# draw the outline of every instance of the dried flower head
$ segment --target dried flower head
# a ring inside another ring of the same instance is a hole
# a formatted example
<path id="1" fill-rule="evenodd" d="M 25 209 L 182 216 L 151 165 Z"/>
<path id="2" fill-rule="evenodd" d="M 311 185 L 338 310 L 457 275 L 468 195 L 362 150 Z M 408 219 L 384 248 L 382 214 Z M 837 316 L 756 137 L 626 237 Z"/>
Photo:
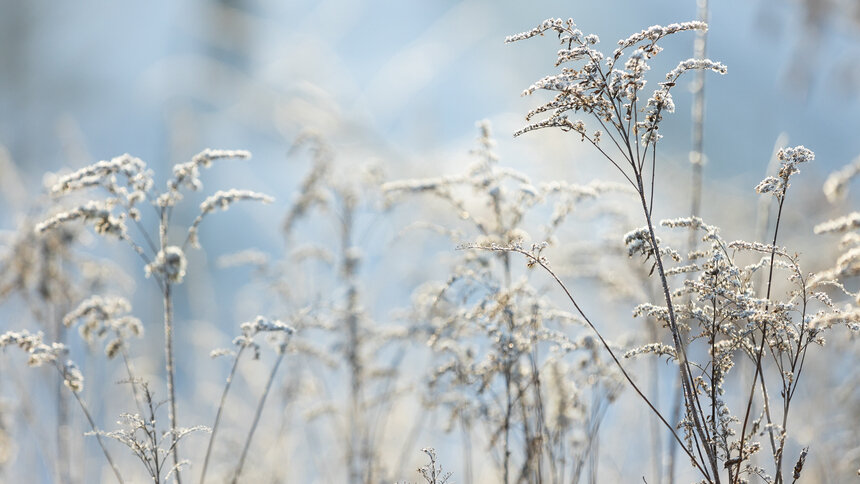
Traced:
<path id="1" fill-rule="evenodd" d="M 127 239 L 127 229 L 125 223 L 125 214 L 113 214 L 113 203 L 105 202 L 90 201 L 85 204 L 71 210 L 61 212 L 38 224 L 35 229 L 37 233 L 42 233 L 55 228 L 62 224 L 75 220 L 80 219 L 86 222 L 92 221 L 94 230 L 99 234 L 114 236 L 120 239 Z"/>
<path id="2" fill-rule="evenodd" d="M 681 75 L 690 70 L 710 70 L 722 74 L 726 74 L 726 67 L 720 63 L 706 59 L 687 59 L 666 75 L 666 79 L 648 100 L 643 108 L 639 103 L 640 93 L 647 84 L 645 77 L 650 68 L 647 62 L 663 49 L 656 44 L 662 37 L 686 30 L 706 30 L 707 24 L 697 21 L 651 27 L 618 42 L 619 46 L 608 59 L 594 47 L 598 42 L 597 36 L 584 36 L 571 20 L 548 19 L 536 28 L 507 38 L 505 42 L 515 42 L 554 31 L 563 47 L 558 53 L 557 66 L 578 61 L 578 66 L 562 68 L 559 74 L 544 77 L 525 90 L 522 95 L 529 95 L 539 90 L 557 91 L 553 100 L 530 111 L 525 117 L 528 122 L 537 114 L 548 113 L 548 118 L 530 124 L 516 132 L 516 136 L 538 129 L 553 127 L 578 133 L 584 141 L 597 145 L 603 132 L 598 130 L 591 137 L 583 120 L 570 121 L 567 112 L 581 113 L 593 117 L 604 129 L 611 130 L 613 141 L 628 140 L 633 136 L 641 136 L 642 144 L 647 147 L 656 143 L 662 137 L 657 133 L 663 112 L 674 112 L 674 105 L 670 92 Z M 624 62 L 622 70 L 619 62 L 626 50 L 637 46 Z"/>
<path id="3" fill-rule="evenodd" d="M 852 179 L 854 179 L 860 171 L 860 157 L 857 157 L 852 163 L 833 173 L 828 177 L 823 186 L 823 190 L 826 197 L 831 203 L 844 199 L 846 195 L 848 185 Z"/>
<path id="4" fill-rule="evenodd" d="M 113 358 L 131 336 L 140 337 L 143 333 L 143 325 L 139 319 L 128 314 L 131 310 L 131 304 L 124 298 L 111 296 L 92 296 L 79 304 L 77 308 L 66 315 L 63 319 L 64 326 L 69 327 L 77 323 L 79 331 L 84 340 L 91 343 L 97 338 L 102 339 L 110 335 L 114 336 L 106 343 L 105 352 L 109 359 Z"/>
<path id="5" fill-rule="evenodd" d="M 147 277 L 154 275 L 165 279 L 173 283 L 181 283 L 186 273 L 187 262 L 183 250 L 177 246 L 169 246 L 159 252 L 153 262 L 145 266 L 145 273 Z"/>
<path id="6" fill-rule="evenodd" d="M 75 393 L 80 392 L 83 388 L 83 376 L 75 364 L 70 360 L 60 364 L 60 359 L 68 353 L 68 349 L 64 344 L 58 343 L 47 344 L 43 340 L 44 336 L 41 332 L 34 334 L 23 330 L 18 332 L 10 331 L 0 335 L 0 350 L 9 346 L 16 346 L 28 354 L 28 365 L 35 367 L 51 364 L 61 373 L 65 385 Z"/>

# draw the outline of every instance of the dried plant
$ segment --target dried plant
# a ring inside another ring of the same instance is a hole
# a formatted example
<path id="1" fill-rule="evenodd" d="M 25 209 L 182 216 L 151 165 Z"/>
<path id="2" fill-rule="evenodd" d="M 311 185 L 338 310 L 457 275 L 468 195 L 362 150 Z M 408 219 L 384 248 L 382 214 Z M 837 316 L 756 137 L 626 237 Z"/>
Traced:
<path id="1" fill-rule="evenodd" d="M 233 482 L 238 481 L 242 471 L 254 433 L 257 427 L 266 400 L 278 369 L 285 355 L 289 337 L 296 331 L 290 326 L 280 321 L 271 321 L 259 315 L 253 322 L 249 321 L 240 325 L 242 334 L 234 339 L 233 344 L 239 349 L 234 353 L 228 350 L 213 350 L 212 358 L 229 354 L 233 354 L 233 362 L 222 393 L 214 421 L 211 430 L 211 434 L 204 459 L 200 479 L 201 484 L 205 482 L 209 460 L 227 397 L 241 357 L 244 352 L 249 349 L 253 352 L 253 359 L 260 359 L 260 344 L 255 341 L 255 337 L 263 332 L 274 336 L 273 341 L 278 356 L 272 369 L 263 394 L 258 405 L 236 469 L 233 475 Z"/>
<path id="2" fill-rule="evenodd" d="M 97 189 L 103 190 L 106 198 L 89 200 L 71 209 L 58 212 L 36 226 L 36 233 L 48 233 L 76 220 L 91 223 L 95 233 L 127 243 L 144 262 L 146 276 L 154 279 L 161 291 L 164 311 L 164 334 L 171 449 L 177 481 L 181 483 L 179 467 L 181 463 L 178 442 L 181 433 L 177 421 L 173 328 L 173 286 L 182 282 L 186 274 L 187 264 L 184 251 L 190 246 L 199 247 L 197 232 L 202 219 L 217 208 L 225 209 L 234 202 L 242 200 L 272 201 L 271 197 L 253 192 L 236 190 L 218 191 L 200 204 L 200 213 L 187 229 L 184 242 L 176 246 L 169 237 L 169 229 L 174 208 L 183 198 L 182 190 L 199 190 L 202 186 L 199 169 L 209 167 L 213 161 L 228 158 L 246 159 L 251 155 L 246 151 L 205 150 L 186 163 L 177 164 L 164 192 L 157 192 L 154 188 L 153 174 L 142 160 L 126 154 L 107 161 L 102 161 L 57 178 L 50 188 L 51 195 L 55 197 Z M 153 209 L 157 221 L 154 235 L 143 225 L 146 220 L 140 208 L 147 205 Z M 137 228 L 137 238 L 129 233 L 129 221 Z"/>
<path id="3" fill-rule="evenodd" d="M 838 255 L 833 266 L 817 273 L 812 279 L 824 283 L 829 280 L 840 281 L 848 286 L 847 295 L 858 294 L 857 279 L 860 274 L 860 266 L 858 258 L 860 251 L 860 214 L 853 212 L 819 224 L 813 230 L 827 239 L 836 235 L 840 237 L 838 245 Z M 846 412 L 840 412 L 833 420 L 831 428 L 835 437 L 835 443 L 831 444 L 834 449 L 845 450 L 833 467 L 835 471 L 860 473 L 860 440 L 855 432 L 847 429 L 854 429 L 860 421 L 860 414 L 855 407 Z M 835 204 L 841 202 L 848 197 L 849 186 L 860 173 L 860 156 L 851 163 L 830 175 L 824 184 L 823 191 L 828 200 Z M 860 372 L 850 370 L 844 377 L 844 383 L 836 391 L 835 402 L 853 402 L 860 401 Z M 847 323 L 857 332 L 860 322 L 855 309 L 860 303 L 854 296 L 853 307 L 853 319 Z M 840 358 L 851 358 L 854 363 L 860 354 L 857 350 L 857 346 L 853 346 L 853 354 L 837 353 Z M 852 312 L 852 306 L 847 306 L 843 311 L 847 319 Z M 834 285 L 837 291 L 845 290 L 838 285 Z M 848 346 L 855 341 L 848 341 Z M 844 407 L 838 406 L 840 410 Z"/>
<path id="4" fill-rule="evenodd" d="M 272 262 L 257 252 L 243 252 L 222 260 L 225 265 L 251 265 L 257 269 L 257 276 L 275 300 L 278 311 L 289 316 L 304 315 L 295 321 L 296 335 L 291 342 L 290 351 L 299 355 L 290 373 L 292 379 L 284 384 L 284 405 L 297 405 L 308 429 L 320 428 L 313 436 L 341 452 L 343 466 L 323 472 L 337 480 L 353 483 L 372 483 L 386 478 L 388 461 L 378 452 L 386 438 L 385 429 L 392 409 L 405 389 L 399 382 L 399 364 L 404 356 L 404 349 L 391 347 L 406 334 L 400 328 L 386 324 L 368 309 L 365 293 L 373 284 L 362 274 L 365 248 L 362 244 L 381 213 L 377 198 L 379 173 L 371 166 L 363 167 L 357 177 L 351 160 L 339 161 L 323 136 L 308 131 L 295 140 L 290 156 L 298 158 L 304 149 L 310 152 L 311 164 L 284 218 L 283 227 L 287 252 L 282 260 Z M 329 391 L 331 379 L 345 383 Z M 298 394 L 287 389 L 295 385 L 306 390 Z"/>
<path id="5" fill-rule="evenodd" d="M 124 289 L 128 287 L 128 280 L 121 270 L 105 261 L 92 258 L 74 248 L 86 239 L 86 231 L 70 226 L 41 235 L 34 232 L 35 221 L 32 215 L 24 217 L 15 231 L 5 236 L 0 244 L 0 303 L 13 305 L 20 301 L 26 307 L 26 311 L 17 313 L 16 327 L 26 327 L 26 312 L 37 327 L 47 334 L 49 340 L 62 344 L 69 344 L 66 326 L 62 320 L 76 302 L 90 294 L 104 291 L 108 286 Z M 56 407 L 56 423 L 52 424 L 47 419 L 29 419 L 31 426 L 55 426 L 56 459 L 50 459 L 56 479 L 62 482 L 71 482 L 74 445 L 67 429 L 72 425 L 71 411 L 62 378 L 58 378 L 54 384 L 54 396 Z M 29 395 L 21 394 L 15 405 L 19 408 L 35 406 Z"/>
<path id="6" fill-rule="evenodd" d="M 524 275 L 512 267 L 508 252 L 493 255 L 464 251 L 446 282 L 427 284 L 416 294 L 412 318 L 416 324 L 415 337 L 435 351 L 441 363 L 429 374 L 427 403 L 449 410 L 449 429 L 461 425 L 467 457 L 474 427 L 482 425 L 499 462 L 502 482 L 577 481 L 590 458 L 597 453 L 596 433 L 607 406 L 614 400 L 618 390 L 618 374 L 602 360 L 591 336 L 581 334 L 583 320 L 554 306 Z M 536 187 L 525 174 L 499 166 L 488 122 L 481 122 L 476 161 L 464 175 L 390 182 L 382 186 L 392 203 L 406 195 L 425 194 L 441 200 L 468 224 L 465 233 L 475 232 L 481 246 L 505 246 L 529 239 L 525 218 L 530 210 L 546 201 L 556 201 L 550 220 L 543 228 L 543 234 L 550 238 L 580 205 L 607 192 L 625 192 L 624 186 L 596 183 L 584 186 L 555 182 Z M 447 231 L 456 238 L 464 236 L 452 230 Z M 463 479 L 472 480 L 468 470 Z M 535 250 L 547 248 L 545 243 Z"/>
<path id="7" fill-rule="evenodd" d="M 79 394 L 83 389 L 84 378 L 74 361 L 68 360 L 62 363 L 62 359 L 68 351 L 67 347 L 60 343 L 53 343 L 49 344 L 44 342 L 42 333 L 32 334 L 27 331 L 9 332 L 0 335 L 0 350 L 13 345 L 28 353 L 28 366 L 36 367 L 48 364 L 54 367 L 58 372 L 65 386 L 71 391 L 79 405 L 96 437 L 100 447 L 118 482 L 123 483 L 123 479 L 119 469 L 105 446 L 104 442 L 97 430 L 95 422 L 86 404 Z"/>
<path id="8" fill-rule="evenodd" d="M 659 39 L 680 31 L 706 29 L 704 22 L 654 26 L 619 42 L 619 48 L 608 58 L 594 48 L 598 41 L 595 35 L 583 35 L 571 20 L 549 19 L 536 29 L 507 38 L 510 43 L 550 32 L 556 33 L 563 47 L 559 52 L 557 65 L 578 62 L 578 67 L 565 67 L 560 74 L 543 78 L 524 92 L 529 95 L 540 89 L 558 92 L 553 100 L 529 112 L 527 120 L 540 113 L 550 113 L 545 120 L 525 126 L 516 136 L 543 127 L 577 132 L 584 141 L 589 141 L 622 175 L 638 193 L 645 225 L 624 237 L 631 256 L 639 254 L 655 269 L 663 289 L 664 302 L 641 304 L 633 314 L 656 317 L 668 331 L 671 344 L 656 342 L 630 351 L 629 356 L 644 352 L 667 357 L 677 363 L 683 390 L 684 411 L 679 436 L 628 375 L 608 344 L 603 344 L 634 389 L 669 428 L 705 482 L 722 482 L 723 472 L 728 483 L 744 482 L 755 475 L 768 482 L 783 482 L 783 462 L 790 406 L 811 344 L 822 344 L 824 332 L 838 323 L 856 329 L 854 309 L 838 310 L 821 288 L 839 283 L 827 278 L 817 281 L 799 268 L 799 257 L 776 245 L 790 177 L 798 172 L 798 165 L 814 159 L 812 152 L 801 146 L 780 151 L 778 157 L 782 164 L 777 177 L 768 177 L 755 188 L 758 193 L 775 195 L 778 205 L 773 237 L 770 244 L 740 241 L 725 243 L 717 229 L 694 217 L 663 221 L 662 225 L 700 230 L 709 249 L 690 252 L 687 264 L 666 268 L 667 259 L 681 264 L 683 257 L 658 239 L 652 218 L 661 114 L 675 110 L 670 91 L 681 74 L 691 69 L 710 69 L 725 74 L 725 66 L 706 59 L 688 59 L 669 72 L 643 107 L 640 103 L 640 91 L 644 88 L 648 60 L 660 52 Z M 739 411 L 733 412 L 725 396 L 726 380 L 737 359 L 745 356 L 754 361 L 752 383 Z M 537 245 L 528 251 L 518 244 L 504 246 L 473 244 L 476 248 L 525 254 L 531 264 L 541 265 L 559 282 L 578 311 L 604 341 L 567 288 L 549 268 Z M 749 459 L 761 446 L 752 439 L 761 429 L 768 436 L 773 457 L 773 478 Z M 765 356 L 769 356 L 777 373 L 782 415 L 772 415 L 771 395 L 765 382 Z M 618 154 L 612 155 L 599 144 L 604 131 L 587 132 L 584 121 L 570 121 L 568 113 L 587 114 L 605 130 Z M 774 269 L 785 270 L 791 288 L 779 300 L 774 290 Z M 742 251 L 757 254 L 761 259 L 747 267 L 734 262 Z M 695 272 L 698 276 L 673 289 L 670 281 L 675 275 Z M 754 273 L 768 271 L 766 287 L 755 287 Z M 757 418 L 750 412 L 757 395 L 761 395 L 761 416 Z M 622 70 L 617 65 L 632 48 Z M 799 475 L 806 452 L 795 467 Z M 695 347 L 704 343 L 703 352 Z M 687 296 L 690 303 L 680 303 Z"/>
<path id="9" fill-rule="evenodd" d="M 427 465 L 421 467 L 417 470 L 428 484 L 446 484 L 452 475 L 450 472 L 444 473 L 441 465 L 437 464 L 437 459 L 435 450 L 431 448 L 421 449 L 428 457 L 430 461 Z"/>
<path id="10" fill-rule="evenodd" d="M 192 433 L 202 431 L 208 431 L 208 427 L 200 426 L 162 430 L 158 428 L 156 415 L 159 408 L 164 402 L 154 402 L 152 393 L 147 383 L 133 380 L 127 382 L 134 387 L 140 386 L 140 390 L 135 389 L 135 394 L 142 393 L 142 404 L 143 414 L 137 413 L 133 414 L 127 413 L 121 414 L 118 423 L 122 428 L 113 431 L 93 430 L 87 435 L 94 435 L 99 438 L 106 437 L 117 441 L 126 446 L 132 453 L 144 466 L 153 483 L 167 482 L 170 477 L 177 474 L 181 467 L 189 463 L 185 460 L 169 464 L 168 460 L 176 453 L 178 444 L 183 438 Z"/>

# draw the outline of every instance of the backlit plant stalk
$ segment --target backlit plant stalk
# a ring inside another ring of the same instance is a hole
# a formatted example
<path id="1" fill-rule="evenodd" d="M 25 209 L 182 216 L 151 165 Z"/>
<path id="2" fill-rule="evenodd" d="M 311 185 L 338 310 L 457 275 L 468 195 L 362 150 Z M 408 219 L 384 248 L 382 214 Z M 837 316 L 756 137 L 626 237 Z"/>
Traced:
<path id="1" fill-rule="evenodd" d="M 690 216 L 699 218 L 701 210 L 703 178 L 703 170 L 706 159 L 704 152 L 705 87 L 706 70 L 698 70 L 691 87 L 693 95 L 693 102 L 691 115 L 692 123 L 692 140 L 689 158 L 691 169 L 691 203 Z M 708 30 L 698 30 L 694 44 L 694 58 L 702 59 L 706 58 Z M 676 447 L 672 444 L 668 450 L 667 476 L 669 484 L 675 484 L 675 467 Z M 709 16 L 709 9 L 708 0 L 697 0 L 698 12 L 698 20 L 707 23 Z M 673 396 L 672 421 L 679 421 L 682 402 L 681 396 Z M 688 243 L 688 253 L 696 250 L 698 246 L 698 239 L 695 229 L 690 229 Z M 661 472 L 657 471 L 657 476 L 660 483 Z M 681 385 L 679 379 L 677 385 Z M 660 440 L 655 437 L 656 442 Z M 656 365 L 657 360 L 653 360 Z"/>
<path id="2" fill-rule="evenodd" d="M 599 41 L 594 35 L 583 36 L 570 20 L 550 19 L 531 31 L 507 38 L 511 42 L 554 31 L 565 48 L 559 51 L 557 65 L 573 61 L 582 63 L 578 68 L 563 68 L 561 74 L 544 78 L 526 90 L 525 95 L 543 89 L 558 92 L 553 101 L 530 111 L 527 120 L 540 113 L 549 113 L 548 119 L 523 127 L 516 135 L 545 127 L 577 132 L 617 168 L 636 192 L 646 225 L 624 236 L 630 255 L 638 254 L 654 262 L 666 305 L 640 304 L 633 315 L 655 317 L 668 327 L 673 346 L 656 342 L 628 351 L 627 357 L 649 352 L 678 362 L 685 416 L 680 423 L 685 432 L 686 444 L 631 379 L 593 324 L 589 323 L 630 384 L 669 429 L 707 483 L 720 483 L 723 471 L 731 484 L 736 484 L 753 474 L 768 482 L 783 482 L 782 471 L 790 404 L 798 384 L 810 343 L 823 344 L 822 331 L 838 324 L 857 330 L 855 308 L 839 310 L 819 287 L 832 286 L 855 298 L 835 279 L 808 276 L 800 269 L 798 258 L 776 245 L 789 178 L 799 171 L 797 166 L 814 158 L 813 152 L 801 146 L 779 150 L 778 159 L 782 164 L 777 177 L 767 177 L 755 189 L 762 194 L 772 193 L 780 202 L 771 244 L 741 241 L 725 242 L 714 227 L 695 217 L 661 221 L 662 226 L 698 231 L 710 249 L 689 251 L 689 264 L 667 268 L 667 260 L 682 262 L 681 255 L 659 241 L 653 218 L 657 142 L 662 113 L 674 111 L 670 91 L 681 74 L 691 69 L 710 69 L 724 74 L 725 66 L 706 59 L 687 59 L 671 71 L 643 107 L 639 107 L 639 92 L 644 86 L 648 60 L 661 51 L 656 42 L 667 35 L 686 30 L 705 30 L 704 22 L 654 26 L 619 42 L 619 47 L 608 60 L 591 47 Z M 748 356 L 754 363 L 754 372 L 738 440 L 734 440 L 738 418 L 733 416 L 723 396 L 726 377 L 738 356 Z M 782 424 L 772 420 L 762 357 L 771 355 L 781 378 Z M 774 459 L 774 479 L 749 461 L 761 446 L 748 440 L 762 429 L 761 421 L 764 417 Z M 484 246 L 473 244 L 475 248 L 518 252 L 544 267 L 560 284 L 582 317 L 589 321 L 569 291 L 541 258 L 539 249 L 525 250 L 521 244 Z M 618 153 L 613 157 L 599 145 L 603 131 L 587 132 L 584 121 L 569 121 L 567 112 L 586 112 L 603 127 Z M 780 300 L 773 296 L 774 269 L 786 269 L 792 289 Z M 687 345 L 702 339 L 708 359 L 702 363 L 688 358 Z M 768 280 L 764 296 L 757 298 L 753 280 L 761 268 L 767 268 Z M 752 423 L 751 410 L 757 387 L 762 390 L 763 416 Z M 739 251 L 761 256 L 759 263 L 740 267 L 734 258 Z M 698 272 L 698 278 L 687 278 L 680 289 L 670 289 L 669 277 Z M 621 69 L 616 67 L 625 49 L 636 47 Z M 792 477 L 798 479 L 807 450 L 802 451 Z M 691 296 L 685 305 L 674 305 L 673 298 Z M 823 307 L 813 314 L 810 304 L 815 301 Z"/>
<path id="3" fill-rule="evenodd" d="M 56 197 L 100 187 L 108 196 L 103 199 L 91 200 L 73 209 L 58 213 L 36 226 L 36 232 L 41 233 L 75 220 L 91 222 L 96 233 L 127 243 L 144 262 L 146 277 L 152 276 L 161 291 L 164 312 L 165 364 L 167 383 L 171 441 L 170 451 L 173 455 L 174 465 L 170 472 L 175 472 L 177 482 L 181 484 L 180 466 L 183 462 L 179 455 L 178 440 L 186 432 L 178 426 L 173 337 L 174 328 L 173 313 L 173 286 L 182 282 L 186 274 L 185 250 L 190 246 L 199 247 L 197 235 L 199 225 L 205 216 L 217 209 L 225 209 L 238 200 L 272 201 L 271 197 L 250 191 L 237 190 L 219 191 L 200 204 L 200 213 L 188 227 L 184 242 L 180 246 L 171 244 L 168 234 L 174 207 L 183 198 L 182 189 L 198 190 L 203 186 L 199 178 L 201 168 L 209 167 L 214 160 L 229 158 L 247 158 L 251 155 L 247 151 L 205 150 L 192 158 L 190 162 L 174 165 L 172 177 L 167 181 L 167 190 L 158 194 L 154 189 L 153 174 L 142 160 L 126 154 L 107 161 L 101 161 L 59 178 L 50 188 L 50 194 Z M 157 245 L 143 224 L 144 219 L 139 206 L 149 204 L 157 218 Z M 127 224 L 130 219 L 137 229 L 139 243 L 129 232 Z"/>
<path id="4" fill-rule="evenodd" d="M 720 63 L 705 59 L 687 59 L 667 74 L 665 80 L 642 107 L 639 94 L 645 85 L 645 74 L 649 68 L 646 62 L 663 50 L 656 43 L 664 37 L 682 31 L 708 29 L 704 22 L 697 21 L 652 27 L 619 42 L 619 46 L 609 59 L 592 47 L 600 41 L 596 35 L 583 35 L 571 20 L 549 19 L 530 31 L 508 37 L 505 42 L 513 42 L 552 32 L 556 33 L 562 46 L 556 65 L 581 62 L 581 67 L 565 67 L 560 74 L 543 78 L 527 89 L 524 94 L 531 94 L 540 89 L 559 92 L 552 101 L 530 111 L 526 117 L 527 121 L 537 114 L 548 113 L 548 118 L 518 130 L 515 136 L 537 129 L 554 128 L 578 133 L 584 141 L 588 141 L 618 170 L 637 193 L 646 224 L 645 232 L 637 235 L 645 245 L 643 251 L 653 257 L 665 298 L 669 328 L 679 364 L 686 413 L 692 419 L 702 471 L 707 479 L 719 483 L 720 469 L 715 451 L 709 443 L 712 438 L 704 422 L 704 410 L 693 385 L 693 376 L 686 354 L 686 347 L 678 325 L 663 261 L 664 252 L 660 249 L 652 218 L 657 144 L 661 136 L 658 132 L 663 113 L 675 111 L 670 91 L 682 74 L 691 69 L 708 69 L 725 74 L 726 68 Z M 572 111 L 589 115 L 604 129 L 589 132 L 582 120 L 571 121 L 566 114 Z M 599 143 L 605 132 L 618 154 L 612 157 Z M 616 67 L 626 50 L 635 47 L 621 69 Z"/>
<path id="5" fill-rule="evenodd" d="M 403 389 L 398 365 L 406 353 L 403 347 L 387 352 L 392 343 L 405 337 L 404 329 L 386 324 L 366 308 L 373 305 L 365 299 L 370 285 L 364 260 L 365 242 L 373 233 L 382 212 L 376 202 L 380 175 L 375 165 L 365 165 L 356 171 L 356 159 L 338 160 L 324 136 L 307 131 L 298 137 L 290 153 L 297 155 L 301 148 L 310 151 L 312 164 L 287 212 L 283 226 L 287 246 L 295 250 L 288 267 L 275 277 L 281 301 L 290 310 L 313 308 L 314 317 L 298 329 L 303 337 L 293 347 L 320 364 L 343 371 L 345 384 L 333 395 L 320 395 L 311 402 L 313 418 L 325 419 L 334 428 L 334 446 L 342 451 L 341 480 L 354 484 L 376 482 L 387 477 L 386 461 L 380 451 L 386 424 Z M 309 226 L 329 229 L 332 236 L 309 238 L 299 230 Z M 307 269 L 306 264 L 323 262 L 323 268 Z M 308 279 L 307 284 L 296 284 L 297 278 Z M 325 281 L 320 288 L 313 287 L 316 280 Z M 340 398 L 329 401 L 335 394 Z M 329 378 L 331 373 L 319 377 Z"/>
<path id="6" fill-rule="evenodd" d="M 450 411 L 448 430 L 457 422 L 465 434 L 483 425 L 498 466 L 499 482 L 576 482 L 586 469 L 596 477 L 597 430 L 607 408 L 614 400 L 619 387 L 618 374 L 598 356 L 592 335 L 581 335 L 584 320 L 556 308 L 542 297 L 543 291 L 529 283 L 527 273 L 515 272 L 510 253 L 503 251 L 488 255 L 467 251 L 460 257 L 446 282 L 429 283 L 415 294 L 414 322 L 416 339 L 432 348 L 439 362 L 428 377 L 429 406 Z M 501 246 L 528 239 L 526 216 L 546 201 L 556 202 L 549 223 L 542 228 L 549 239 L 580 205 L 611 192 L 624 194 L 630 190 L 620 185 L 597 182 L 582 186 L 557 181 L 535 186 L 525 174 L 499 165 L 488 121 L 481 121 L 475 162 L 463 173 L 430 178 L 392 181 L 382 186 L 391 204 L 408 195 L 441 201 L 444 212 L 451 212 L 485 246 Z M 418 221 L 409 229 L 431 229 L 461 243 L 464 235 L 456 228 Z M 472 435 L 464 435 L 464 446 L 468 449 Z M 556 400 L 552 405 L 546 400 L 551 394 Z M 464 463 L 468 480 L 470 462 Z M 585 434 L 584 442 L 572 437 Z"/>
<path id="7" fill-rule="evenodd" d="M 85 416 L 92 432 L 96 437 L 99 445 L 118 483 L 123 484 L 124 480 L 118 467 L 106 447 L 101 435 L 98 431 L 94 420 L 87 406 L 79 393 L 83 390 L 84 378 L 77 366 L 70 359 L 63 363 L 62 358 L 68 354 L 68 348 L 63 343 L 53 343 L 49 344 L 44 342 L 42 333 L 32 334 L 26 331 L 10 331 L 0 335 L 0 349 L 15 346 L 28 354 L 28 365 L 32 367 L 47 365 L 53 366 L 58 372 L 64 384 L 72 393 Z"/>

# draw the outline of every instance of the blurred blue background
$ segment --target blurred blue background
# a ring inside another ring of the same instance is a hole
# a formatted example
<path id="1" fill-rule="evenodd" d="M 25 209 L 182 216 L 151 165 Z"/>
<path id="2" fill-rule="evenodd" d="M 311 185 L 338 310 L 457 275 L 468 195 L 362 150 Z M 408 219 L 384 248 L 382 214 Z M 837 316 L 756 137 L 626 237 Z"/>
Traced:
<path id="1" fill-rule="evenodd" d="M 540 2 L 446 1 L 389 2 L 377 1 L 247 1 L 57 2 L 4 0 L 0 19 L 0 141 L 34 181 L 44 172 L 129 152 L 155 165 L 170 166 L 207 146 L 251 149 L 259 160 L 279 163 L 296 132 L 309 127 L 344 134 L 355 133 L 412 157 L 472 138 L 476 119 L 494 119 L 500 138 L 517 127 L 523 112 L 536 101 L 518 98 L 522 89 L 550 71 L 556 45 L 550 38 L 512 45 L 503 45 L 504 36 L 531 28 L 546 17 L 572 17 L 583 31 L 598 33 L 608 51 L 616 40 L 648 26 L 696 18 L 695 1 Z M 775 136 L 784 130 L 794 142 L 813 147 L 822 163 L 836 167 L 860 152 L 855 135 L 859 103 L 857 2 L 756 0 L 712 2 L 708 54 L 730 67 L 727 77 L 707 79 L 708 106 L 706 139 L 711 173 L 721 175 L 764 169 L 757 163 L 770 153 Z M 675 127 L 679 132 L 666 139 L 670 150 L 686 151 L 689 103 L 679 99 Z M 666 67 L 692 55 L 692 34 L 671 39 L 663 56 Z"/>

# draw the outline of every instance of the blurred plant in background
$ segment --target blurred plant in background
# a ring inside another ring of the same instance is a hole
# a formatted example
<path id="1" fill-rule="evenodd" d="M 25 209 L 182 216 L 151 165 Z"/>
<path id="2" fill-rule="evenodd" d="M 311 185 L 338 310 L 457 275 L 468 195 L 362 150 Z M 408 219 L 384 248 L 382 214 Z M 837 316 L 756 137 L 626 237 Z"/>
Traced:
<path id="1" fill-rule="evenodd" d="M 384 213 L 378 199 L 381 172 L 371 164 L 355 166 L 360 161 L 349 158 L 341 162 L 322 136 L 308 132 L 296 140 L 289 154 L 297 159 L 305 147 L 311 154 L 311 164 L 282 224 L 286 250 L 282 260 L 271 261 L 254 251 L 235 254 L 222 259 L 222 266 L 252 265 L 257 268 L 256 279 L 274 300 L 277 311 L 286 315 L 305 314 L 295 325 L 297 333 L 290 346 L 290 351 L 299 355 L 290 365 L 291 382 L 284 387 L 286 403 L 295 415 L 281 417 L 293 419 L 309 442 L 336 452 L 338 465 L 325 468 L 322 459 L 334 456 L 311 456 L 326 480 L 349 482 L 376 482 L 392 479 L 395 463 L 382 452 L 391 438 L 403 438 L 388 428 L 392 412 L 406 389 L 401 372 L 406 349 L 396 345 L 407 335 L 405 330 L 372 313 L 373 302 L 365 299 L 373 285 L 363 267 L 368 241 Z M 277 479 L 291 479 L 291 474 L 283 474 Z M 274 444 L 283 451 L 284 442 Z M 276 436 L 280 441 L 290 436 Z"/>
<path id="2" fill-rule="evenodd" d="M 442 407 L 448 414 L 447 430 L 460 426 L 464 448 L 464 482 L 472 482 L 472 441 L 477 438 L 487 441 L 500 469 L 500 482 L 578 482 L 587 470 L 593 482 L 597 477 L 598 430 L 607 409 L 620 389 L 619 374 L 607 364 L 592 335 L 588 334 L 580 318 L 555 306 L 512 262 L 510 253 L 494 254 L 464 251 L 452 267 L 448 281 L 425 284 L 415 295 L 412 315 L 414 338 L 427 343 L 439 361 L 429 374 L 426 400 L 431 408 Z M 471 239 L 482 245 L 503 245 L 528 242 L 526 215 L 544 201 L 558 199 L 549 222 L 543 225 L 543 235 L 551 239 L 566 219 L 581 205 L 608 192 L 625 192 L 624 186 L 596 183 L 581 187 L 560 181 L 534 186 L 527 175 L 499 165 L 488 121 L 480 123 L 479 147 L 474 151 L 476 161 L 465 174 L 385 183 L 382 187 L 392 203 L 409 195 L 438 198 L 454 213 L 439 222 L 412 227 L 430 228 L 449 236 L 455 244 Z M 457 229 L 458 219 L 467 222 L 463 232 Z"/>

